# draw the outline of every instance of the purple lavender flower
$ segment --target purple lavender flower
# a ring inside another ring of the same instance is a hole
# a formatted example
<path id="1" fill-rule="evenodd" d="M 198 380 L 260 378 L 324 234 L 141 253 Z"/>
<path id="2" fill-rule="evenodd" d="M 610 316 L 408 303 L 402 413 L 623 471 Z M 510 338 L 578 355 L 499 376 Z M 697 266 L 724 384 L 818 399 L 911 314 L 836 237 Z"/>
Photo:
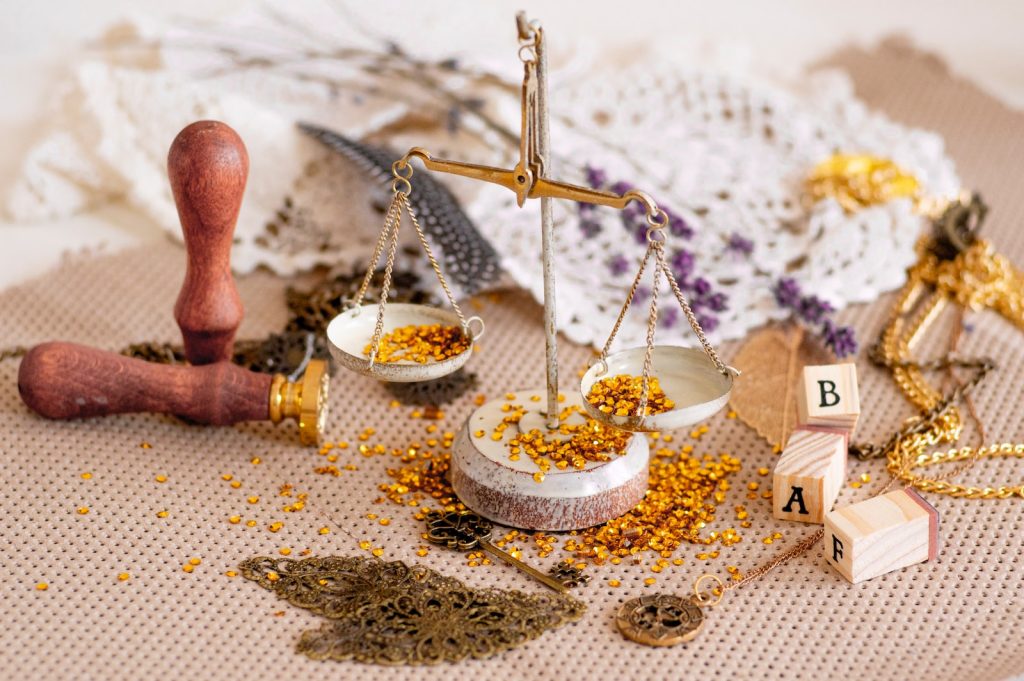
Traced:
<path id="1" fill-rule="evenodd" d="M 703 297 L 711 293 L 711 283 L 702 277 L 697 277 L 693 283 L 693 290 L 698 296 Z"/>
<path id="2" fill-rule="evenodd" d="M 630 267 L 629 260 L 621 254 L 619 254 L 612 257 L 612 259 L 608 262 L 608 266 L 613 276 L 620 276 L 628 271 Z"/>
<path id="3" fill-rule="evenodd" d="M 608 183 L 607 173 L 603 169 L 591 166 L 588 164 L 585 168 L 585 175 L 587 183 L 589 184 L 591 188 L 598 189 L 602 188 Z"/>
<path id="4" fill-rule="evenodd" d="M 592 238 L 599 234 L 602 230 L 602 226 L 599 220 L 588 216 L 581 216 L 581 218 L 579 226 L 585 238 Z"/>
<path id="5" fill-rule="evenodd" d="M 727 243 L 726 249 L 732 252 L 746 256 L 752 255 L 754 248 L 754 241 L 745 238 L 738 233 L 734 232 L 730 237 Z"/>
<path id="6" fill-rule="evenodd" d="M 777 283 L 773 288 L 773 293 L 779 306 L 787 309 L 796 310 L 800 303 L 801 295 L 801 290 L 799 285 L 793 278 L 780 278 Z"/>
<path id="7" fill-rule="evenodd" d="M 632 228 L 635 241 L 639 244 L 647 244 L 647 230 L 648 228 L 646 224 L 642 222 L 637 222 Z"/>
<path id="8" fill-rule="evenodd" d="M 676 279 L 681 282 L 687 280 L 693 272 L 695 261 L 692 253 L 684 249 L 680 249 L 675 252 L 669 260 L 669 264 Z"/>
<path id="9" fill-rule="evenodd" d="M 712 332 L 719 326 L 719 320 L 716 316 L 709 314 L 698 314 L 696 316 L 699 324 L 705 332 Z"/>
<path id="10" fill-rule="evenodd" d="M 728 298 L 724 293 L 718 292 L 707 297 L 707 306 L 713 311 L 718 312 L 722 312 L 728 309 Z"/>
<path id="11" fill-rule="evenodd" d="M 683 218 L 667 207 L 663 208 L 668 219 L 668 225 L 669 231 L 673 236 L 677 236 L 686 239 L 690 239 L 694 234 L 693 230 L 686 222 Z"/>
<path id="12" fill-rule="evenodd" d="M 831 319 L 826 316 L 836 310 L 829 302 L 814 295 L 802 296 L 800 286 L 794 279 L 785 277 L 779 279 L 772 291 L 779 306 L 788 310 L 805 324 L 816 327 L 824 345 L 832 350 L 839 359 L 857 353 L 858 347 L 854 330 L 847 326 L 839 326 Z"/>
<path id="13" fill-rule="evenodd" d="M 673 328 L 678 321 L 679 309 L 674 306 L 670 306 L 659 311 L 659 323 L 665 328 Z"/>
<path id="14" fill-rule="evenodd" d="M 848 326 L 838 326 L 831 319 L 826 319 L 823 324 L 822 329 L 822 335 L 824 344 L 834 352 L 837 358 L 841 358 L 857 353 L 858 346 L 853 329 Z"/>
<path id="15" fill-rule="evenodd" d="M 814 324 L 820 323 L 824 319 L 825 315 L 835 311 L 832 305 L 826 301 L 813 295 L 802 297 L 799 302 L 795 311 L 803 319 L 807 322 Z"/>
<path id="16" fill-rule="evenodd" d="M 637 287 L 637 288 L 633 299 L 634 303 L 642 303 L 649 299 L 651 295 L 651 289 L 645 285 L 641 285 Z"/>
<path id="17" fill-rule="evenodd" d="M 634 185 L 628 182 L 624 181 L 617 181 L 610 186 L 610 190 L 614 193 L 619 194 L 624 194 L 636 188 Z"/>

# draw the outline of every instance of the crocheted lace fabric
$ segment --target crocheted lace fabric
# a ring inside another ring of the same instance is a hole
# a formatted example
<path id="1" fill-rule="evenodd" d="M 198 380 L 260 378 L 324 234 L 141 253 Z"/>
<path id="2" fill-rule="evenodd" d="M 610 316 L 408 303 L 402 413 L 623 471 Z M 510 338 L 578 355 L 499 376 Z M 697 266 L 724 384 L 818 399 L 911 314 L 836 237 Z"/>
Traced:
<path id="1" fill-rule="evenodd" d="M 280 8 L 248 14 L 215 27 L 125 28 L 115 46 L 80 63 L 55 112 L 51 130 L 31 152 L 7 203 L 8 214 L 20 221 L 49 218 L 88 209 L 116 197 L 125 197 L 178 239 L 180 230 L 163 163 L 172 136 L 193 119 L 218 118 L 235 127 L 247 144 L 251 161 L 250 181 L 237 230 L 232 264 L 241 273 L 262 265 L 286 276 L 312 267 L 365 263 L 381 225 L 382 186 L 363 177 L 357 168 L 298 132 L 293 123 L 302 119 L 401 150 L 420 144 L 440 156 L 509 167 L 518 150 L 504 131 L 518 132 L 518 60 L 510 37 L 509 59 L 496 74 L 479 64 L 425 66 L 442 89 L 472 103 L 486 119 L 451 109 L 447 99 L 379 65 L 394 61 L 336 16 L 329 30 L 320 18 Z M 787 88 L 750 75 L 724 75 L 712 68 L 672 68 L 641 62 L 627 69 L 598 69 L 594 55 L 565 47 L 559 35 L 561 57 L 553 66 L 551 176 L 585 184 L 588 166 L 599 170 L 611 186 L 623 181 L 647 191 L 682 221 L 670 237 L 669 251 L 715 340 L 732 339 L 782 313 L 771 299 L 770 285 L 783 274 L 813 284 L 816 292 L 837 307 L 870 300 L 902 283 L 921 222 L 907 199 L 848 214 L 831 200 L 808 206 L 802 195 L 803 180 L 814 165 L 838 150 L 888 156 L 917 177 L 928 195 L 952 195 L 961 185 L 939 136 L 894 123 L 860 103 L 841 72 L 821 72 Z M 608 209 L 585 211 L 567 201 L 555 208 L 559 327 L 576 343 L 602 345 L 614 321 L 645 246 L 631 221 Z M 463 201 L 467 213 L 500 253 L 504 268 L 514 281 L 542 301 L 539 206 L 533 201 L 521 209 L 504 189 L 442 177 Z M 693 342 L 682 316 L 672 309 L 661 314 L 659 342 Z M 646 316 L 640 304 L 628 315 L 619 337 L 623 347 L 642 343 Z M 153 40 L 159 53 L 140 56 L 123 48 Z"/>

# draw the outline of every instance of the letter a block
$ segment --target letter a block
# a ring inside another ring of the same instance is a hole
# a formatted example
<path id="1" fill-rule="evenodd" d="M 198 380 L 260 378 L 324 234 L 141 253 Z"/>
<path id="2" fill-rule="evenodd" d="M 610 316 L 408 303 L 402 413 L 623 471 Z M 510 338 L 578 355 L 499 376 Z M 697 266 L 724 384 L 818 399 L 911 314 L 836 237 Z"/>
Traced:
<path id="1" fill-rule="evenodd" d="M 908 488 L 876 497 L 832 511 L 826 515 L 824 526 L 824 547 L 826 559 L 848 580 L 854 584 L 892 571 L 935 558 L 938 551 L 938 512 L 912 489 Z"/>
<path id="2" fill-rule="evenodd" d="M 798 429 L 793 431 L 775 467 L 773 478 L 773 516 L 778 519 L 821 524 L 827 512 L 832 508 L 845 479 L 848 447 L 845 433 L 826 430 L 808 429 Z"/>
<path id="3" fill-rule="evenodd" d="M 855 364 L 850 363 L 829 365 L 805 366 L 803 372 L 803 380 L 798 392 L 798 420 L 801 425 L 839 429 L 852 436 L 860 413 L 860 407 Z"/>

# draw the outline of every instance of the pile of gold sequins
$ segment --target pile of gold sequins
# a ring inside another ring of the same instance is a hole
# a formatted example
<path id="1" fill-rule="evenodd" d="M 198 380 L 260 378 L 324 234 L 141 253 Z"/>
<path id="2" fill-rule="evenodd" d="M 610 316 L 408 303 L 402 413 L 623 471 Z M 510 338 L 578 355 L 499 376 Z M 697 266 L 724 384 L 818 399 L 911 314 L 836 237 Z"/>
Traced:
<path id="1" fill-rule="evenodd" d="M 625 374 L 621 374 L 603 379 L 594 383 L 585 399 L 603 413 L 618 416 L 628 416 L 637 414 L 643 394 L 643 377 Z M 657 377 L 649 377 L 648 397 L 644 415 L 650 415 L 664 413 L 676 407 L 674 401 L 668 398 L 661 388 Z"/>
<path id="2" fill-rule="evenodd" d="M 470 342 L 459 327 L 436 324 L 428 325 L 409 325 L 397 328 L 381 337 L 376 358 L 376 362 L 389 363 L 405 361 L 423 364 L 432 361 L 439 362 L 458 355 L 469 349 Z M 372 349 L 372 342 L 364 348 L 364 354 L 369 356 Z"/>

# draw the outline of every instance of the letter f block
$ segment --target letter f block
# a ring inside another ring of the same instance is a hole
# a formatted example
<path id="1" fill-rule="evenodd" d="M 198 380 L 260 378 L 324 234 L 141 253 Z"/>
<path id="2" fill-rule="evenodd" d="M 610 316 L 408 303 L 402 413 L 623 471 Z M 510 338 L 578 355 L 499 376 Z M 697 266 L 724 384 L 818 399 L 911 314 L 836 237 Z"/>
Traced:
<path id="1" fill-rule="evenodd" d="M 801 425 L 840 430 L 852 437 L 860 412 L 859 397 L 855 364 L 850 363 L 829 365 L 805 366 L 803 372 L 803 380 L 798 390 L 798 420 Z"/>

